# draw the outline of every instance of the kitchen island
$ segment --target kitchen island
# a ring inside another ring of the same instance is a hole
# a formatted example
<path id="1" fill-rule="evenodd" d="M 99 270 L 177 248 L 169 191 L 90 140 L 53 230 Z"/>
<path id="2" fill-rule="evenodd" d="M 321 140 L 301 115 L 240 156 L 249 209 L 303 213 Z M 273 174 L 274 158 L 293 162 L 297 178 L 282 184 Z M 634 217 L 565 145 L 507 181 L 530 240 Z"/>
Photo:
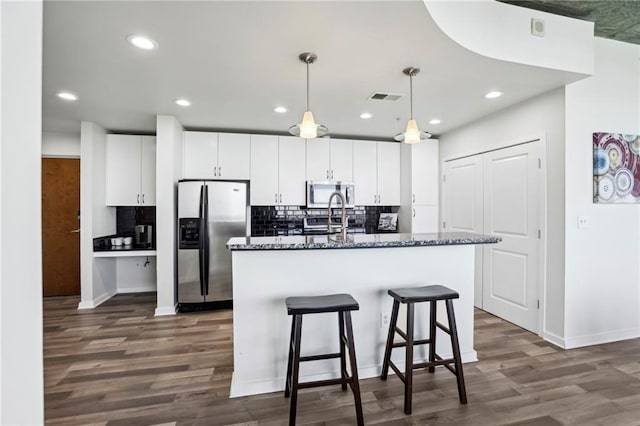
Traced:
<path id="1" fill-rule="evenodd" d="M 454 303 L 463 363 L 478 360 L 473 346 L 474 244 L 498 243 L 500 238 L 469 233 L 439 233 L 435 234 L 352 234 L 343 240 L 335 236 L 294 236 L 231 238 L 227 244 L 232 253 L 233 287 L 234 370 L 230 397 L 235 397 L 284 390 L 291 322 L 284 303 L 285 297 L 349 293 L 359 302 L 360 309 L 352 314 L 359 375 L 361 379 L 379 375 L 384 352 L 392 301 L 386 290 L 393 288 L 440 284 L 456 290 L 461 296 Z M 303 356 L 338 351 L 338 320 L 336 314 L 305 315 L 301 343 Z M 339 364 L 335 359 L 303 363 L 300 368 L 300 382 L 339 377 Z M 415 338 L 427 338 L 429 304 L 416 304 Z M 446 357 L 451 351 L 449 337 L 439 333 L 437 342 L 438 352 Z M 416 363 L 427 359 L 428 345 L 414 349 Z M 403 370 L 403 349 L 395 349 L 392 359 Z M 406 315 L 401 304 L 398 326 L 403 329 Z M 438 310 L 438 321 L 447 324 L 444 306 Z"/>

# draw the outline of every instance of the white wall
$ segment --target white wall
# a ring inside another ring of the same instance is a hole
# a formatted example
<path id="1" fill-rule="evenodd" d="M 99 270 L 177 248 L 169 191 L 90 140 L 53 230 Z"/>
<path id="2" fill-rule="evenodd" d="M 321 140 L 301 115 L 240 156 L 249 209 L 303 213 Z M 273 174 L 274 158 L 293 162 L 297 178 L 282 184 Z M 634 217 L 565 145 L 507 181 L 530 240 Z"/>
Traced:
<path id="1" fill-rule="evenodd" d="M 546 229 L 547 255 L 546 294 L 543 300 L 544 315 L 542 335 L 556 343 L 563 337 L 564 329 L 564 166 L 564 112 L 565 108 L 564 89 L 558 89 L 499 112 L 441 136 L 440 141 L 440 158 L 442 162 L 451 159 L 496 149 L 517 143 L 529 141 L 542 136 L 546 139 L 547 191 L 547 224 Z M 440 170 L 444 170 L 443 163 Z"/>
<path id="2" fill-rule="evenodd" d="M 44 423 L 42 330 L 41 189 L 42 9 L 42 1 L 18 2 L 2 2 L 0 4 L 0 92 L 2 97 L 0 107 L 0 340 L 0 425 L 35 425 Z"/>
<path id="3" fill-rule="evenodd" d="M 157 116 L 156 139 L 157 143 L 156 192 L 156 221 L 157 269 L 157 302 L 156 315 L 164 315 L 175 314 L 175 298 L 176 266 L 176 226 L 177 204 L 177 181 L 182 177 L 182 139 L 183 129 L 179 122 L 172 116 Z"/>
<path id="4" fill-rule="evenodd" d="M 495 59 L 584 74 L 591 75 L 593 70 L 593 23 L 488 0 L 462 1 L 423 0 L 428 11 L 443 32 L 460 45 L 476 53 Z M 546 28 L 544 37 L 531 35 L 531 18 L 541 19 L 545 21 Z"/>
<path id="5" fill-rule="evenodd" d="M 42 157 L 55 158 L 80 158 L 80 134 L 72 134 L 52 132 L 42 132 Z"/>
<path id="6" fill-rule="evenodd" d="M 117 286 L 117 293 L 153 292 L 157 290 L 156 256 L 147 256 L 145 257 L 125 257 L 117 258 L 117 270 L 116 274 Z"/>
<path id="7" fill-rule="evenodd" d="M 106 207 L 106 130 L 92 122 L 81 122 L 81 155 L 80 170 L 81 214 L 81 236 L 80 241 L 81 263 L 81 301 L 79 305 L 79 309 L 93 308 L 117 293 L 115 259 L 93 259 L 93 238 L 116 233 L 116 212 L 115 207 Z"/>
<path id="8" fill-rule="evenodd" d="M 640 63 L 640 46 L 596 38 L 595 43 L 596 66 L 594 76 L 566 86 L 566 336 L 565 347 L 574 347 L 640 336 L 639 270 L 640 248 L 639 231 L 640 207 L 636 205 L 611 205 L 593 204 L 592 139 L 592 132 L 615 132 L 640 134 Z M 577 215 L 589 216 L 589 229 L 577 229 Z"/>

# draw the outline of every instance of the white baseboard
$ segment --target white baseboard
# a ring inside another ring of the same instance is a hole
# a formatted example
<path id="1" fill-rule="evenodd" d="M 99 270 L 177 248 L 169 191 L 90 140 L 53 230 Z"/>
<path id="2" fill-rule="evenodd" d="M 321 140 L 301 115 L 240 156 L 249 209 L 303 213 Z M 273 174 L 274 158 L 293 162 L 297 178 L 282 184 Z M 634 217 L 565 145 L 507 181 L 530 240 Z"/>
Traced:
<path id="1" fill-rule="evenodd" d="M 629 328 L 631 329 L 615 330 L 616 331 L 598 333 L 570 338 L 565 338 L 565 349 L 570 349 L 595 345 L 631 339 L 640 337 L 640 330 L 637 328 Z"/>
<path id="2" fill-rule="evenodd" d="M 169 307 L 157 307 L 155 310 L 155 316 L 159 316 L 174 315 L 176 314 L 176 308 L 175 306 L 171 306 Z"/>
<path id="3" fill-rule="evenodd" d="M 155 292 L 157 291 L 157 287 L 155 283 L 150 283 L 148 284 L 142 284 L 136 287 L 132 287 L 120 288 L 117 289 L 118 294 L 134 293 L 149 292 Z"/>
<path id="4" fill-rule="evenodd" d="M 543 339 L 561 348 L 566 349 L 566 344 L 565 339 L 553 333 L 547 331 L 543 331 L 542 336 Z"/>
<path id="5" fill-rule="evenodd" d="M 285 376 L 281 377 L 241 383 L 237 380 L 234 372 L 232 379 L 230 394 L 230 398 L 233 398 L 266 393 L 279 392 L 284 390 Z M 359 379 L 366 379 L 380 376 L 381 369 L 382 365 L 373 365 L 375 366 L 358 367 L 358 373 Z M 328 373 L 300 376 L 299 382 L 304 382 L 336 378 L 340 377 L 340 373 L 337 369 Z M 476 351 L 471 351 L 460 354 L 464 363 L 474 362 L 478 360 Z M 405 366 L 404 361 L 393 361 L 402 372 Z M 422 358 L 418 358 L 413 361 L 416 363 L 424 362 L 428 359 Z M 444 359 L 451 357 L 451 354 L 441 354 Z M 389 369 L 389 374 L 394 375 L 393 369 Z"/>
<path id="6" fill-rule="evenodd" d="M 81 301 L 78 306 L 78 309 L 92 309 L 98 306 L 107 300 L 116 295 L 116 293 L 111 294 L 109 293 L 105 293 L 100 296 L 89 301 Z"/>

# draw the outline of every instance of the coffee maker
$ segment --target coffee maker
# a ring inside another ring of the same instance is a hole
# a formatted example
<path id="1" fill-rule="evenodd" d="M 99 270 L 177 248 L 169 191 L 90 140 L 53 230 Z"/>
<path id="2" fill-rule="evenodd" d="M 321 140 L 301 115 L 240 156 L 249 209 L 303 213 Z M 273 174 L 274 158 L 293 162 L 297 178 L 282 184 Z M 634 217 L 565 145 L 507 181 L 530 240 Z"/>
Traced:
<path id="1" fill-rule="evenodd" d="M 139 247 L 147 248 L 151 248 L 153 243 L 153 237 L 152 233 L 153 227 L 152 225 L 135 225 L 135 245 Z"/>

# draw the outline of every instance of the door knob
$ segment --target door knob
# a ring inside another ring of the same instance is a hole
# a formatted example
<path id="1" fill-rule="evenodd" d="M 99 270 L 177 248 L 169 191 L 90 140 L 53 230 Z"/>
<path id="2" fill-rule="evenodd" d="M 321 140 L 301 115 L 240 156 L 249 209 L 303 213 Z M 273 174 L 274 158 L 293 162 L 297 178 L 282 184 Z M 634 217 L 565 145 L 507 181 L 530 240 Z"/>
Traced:
<path id="1" fill-rule="evenodd" d="M 72 230 L 71 229 L 70 233 L 80 233 L 81 229 L 79 227 L 78 229 Z"/>

